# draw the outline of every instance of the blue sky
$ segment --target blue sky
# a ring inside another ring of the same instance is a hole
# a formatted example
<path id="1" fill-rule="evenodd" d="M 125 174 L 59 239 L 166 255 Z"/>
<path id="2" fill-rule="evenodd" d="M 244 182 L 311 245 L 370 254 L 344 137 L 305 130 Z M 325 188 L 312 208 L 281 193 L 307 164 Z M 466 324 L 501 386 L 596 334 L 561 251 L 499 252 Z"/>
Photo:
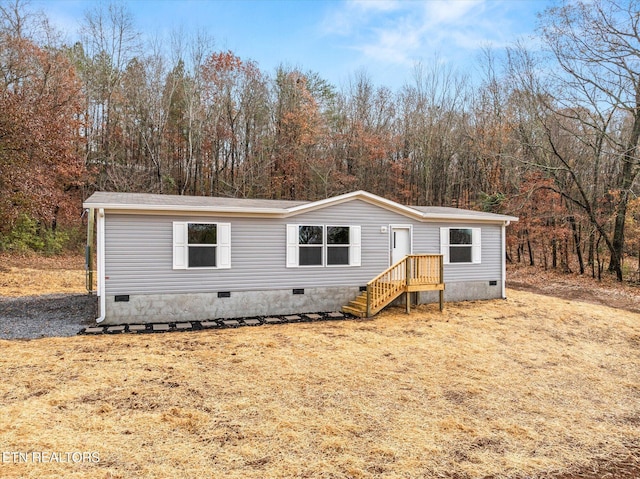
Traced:
<path id="1" fill-rule="evenodd" d="M 130 0 L 124 2 L 132 13 L 137 27 L 145 36 L 168 39 L 172 30 L 205 31 L 214 38 L 216 50 L 232 50 L 239 58 L 255 60 L 263 71 L 272 72 L 280 63 L 314 71 L 337 87 L 346 86 L 356 72 L 365 71 L 376 85 L 397 89 L 411 80 L 415 62 L 427 64 L 435 59 L 463 72 L 472 73 L 483 46 L 501 48 L 518 40 L 529 42 L 537 21 L 536 14 L 552 4 L 553 0 L 302 0 Z M 44 10 L 52 22 L 73 41 L 85 11 L 96 6 L 96 2 L 89 0 L 33 0 L 31 6 Z"/>

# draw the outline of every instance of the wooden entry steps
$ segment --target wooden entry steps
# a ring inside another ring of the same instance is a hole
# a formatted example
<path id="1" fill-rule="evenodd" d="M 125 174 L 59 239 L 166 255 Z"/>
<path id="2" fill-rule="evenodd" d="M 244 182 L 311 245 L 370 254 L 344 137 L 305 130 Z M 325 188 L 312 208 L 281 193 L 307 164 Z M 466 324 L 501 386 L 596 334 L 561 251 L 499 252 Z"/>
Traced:
<path id="1" fill-rule="evenodd" d="M 358 317 L 367 317 L 367 292 L 363 291 L 360 295 L 346 305 L 342 307 L 342 312 L 351 314 Z"/>
<path id="2" fill-rule="evenodd" d="M 442 255 L 415 254 L 407 256 L 383 272 L 367 284 L 367 289 L 347 305 L 343 306 L 342 311 L 359 317 L 371 317 L 387 306 L 401 295 L 405 293 L 407 313 L 409 313 L 411 305 L 410 293 L 424 291 L 439 291 L 439 302 L 440 310 L 443 311 L 445 285 L 443 281 L 444 272 Z"/>

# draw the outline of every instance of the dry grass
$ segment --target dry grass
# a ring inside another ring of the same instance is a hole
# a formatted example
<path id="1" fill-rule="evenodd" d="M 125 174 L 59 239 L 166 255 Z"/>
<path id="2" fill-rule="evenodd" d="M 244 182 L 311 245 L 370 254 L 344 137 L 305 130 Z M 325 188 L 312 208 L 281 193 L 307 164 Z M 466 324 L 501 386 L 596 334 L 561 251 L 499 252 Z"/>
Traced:
<path id="1" fill-rule="evenodd" d="M 625 309 L 633 312 L 640 313 L 640 285 L 626 282 L 618 282 L 613 275 L 605 273 L 600 281 L 593 279 L 589 274 L 581 275 L 574 273 L 565 274 L 557 270 L 514 264 L 509 264 L 507 270 L 507 286 L 566 299 L 590 302 L 596 304 L 612 306 L 619 309 Z"/>
<path id="2" fill-rule="evenodd" d="M 7 296 L 11 297 L 61 293 L 82 293 L 86 292 L 85 280 L 84 261 L 82 257 L 76 255 L 68 256 L 45 257 L 37 255 L 14 256 L 10 255 L 0 255 L 0 296 Z"/>
<path id="3" fill-rule="evenodd" d="M 640 316 L 634 313 L 509 290 L 509 300 L 450 304 L 442 315 L 433 307 L 421 307 L 409 317 L 395 309 L 368 321 L 309 323 L 186 333 L 62 338 L 28 341 L 0 341 L 0 371 L 0 449 L 11 451 L 97 451 L 101 458 L 98 464 L 0 464 L 0 477 L 192 478 L 197 477 L 253 478 L 311 477 L 316 478 L 459 478 L 543 476 L 638 452 L 640 432 Z"/>

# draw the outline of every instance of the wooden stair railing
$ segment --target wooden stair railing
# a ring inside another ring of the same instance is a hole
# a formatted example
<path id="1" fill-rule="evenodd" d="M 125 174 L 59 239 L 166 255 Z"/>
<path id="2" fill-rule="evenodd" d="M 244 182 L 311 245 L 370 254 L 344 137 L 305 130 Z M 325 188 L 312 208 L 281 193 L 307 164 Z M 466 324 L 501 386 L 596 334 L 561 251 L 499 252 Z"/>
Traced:
<path id="1" fill-rule="evenodd" d="M 443 276 L 443 255 L 423 255 L 417 254 L 407 256 L 387 269 L 369 282 L 366 289 L 354 300 L 342 308 L 343 312 L 349 313 L 361 317 L 371 317 L 379 312 L 402 294 L 406 293 L 406 302 L 407 312 L 410 312 L 410 298 L 409 293 L 413 292 L 435 290 L 439 290 L 440 308 L 441 312 L 443 308 L 443 293 L 444 289 Z"/>

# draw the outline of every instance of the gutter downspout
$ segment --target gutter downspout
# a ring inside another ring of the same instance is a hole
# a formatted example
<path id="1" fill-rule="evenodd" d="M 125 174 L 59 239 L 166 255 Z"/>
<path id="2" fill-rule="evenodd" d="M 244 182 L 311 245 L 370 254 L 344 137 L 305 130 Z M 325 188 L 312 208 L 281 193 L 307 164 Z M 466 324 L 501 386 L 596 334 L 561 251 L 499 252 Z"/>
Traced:
<path id="1" fill-rule="evenodd" d="M 95 212 L 93 208 L 85 209 L 85 213 L 88 213 L 87 238 L 85 249 L 85 284 L 88 294 L 91 295 L 97 292 L 93 289 L 94 285 L 94 265 L 95 219 Z"/>
<path id="2" fill-rule="evenodd" d="M 97 220 L 96 225 L 97 233 L 96 237 L 97 245 L 97 293 L 100 299 L 99 308 L 100 316 L 96 319 L 96 323 L 101 323 L 106 318 L 105 275 L 105 238 L 104 217 L 105 215 L 103 207 L 97 210 Z"/>
<path id="3" fill-rule="evenodd" d="M 501 289 L 502 287 L 501 295 L 503 299 L 506 299 L 506 228 L 510 223 L 510 221 L 504 221 L 504 222 L 501 228 L 501 245 L 502 276 Z"/>

